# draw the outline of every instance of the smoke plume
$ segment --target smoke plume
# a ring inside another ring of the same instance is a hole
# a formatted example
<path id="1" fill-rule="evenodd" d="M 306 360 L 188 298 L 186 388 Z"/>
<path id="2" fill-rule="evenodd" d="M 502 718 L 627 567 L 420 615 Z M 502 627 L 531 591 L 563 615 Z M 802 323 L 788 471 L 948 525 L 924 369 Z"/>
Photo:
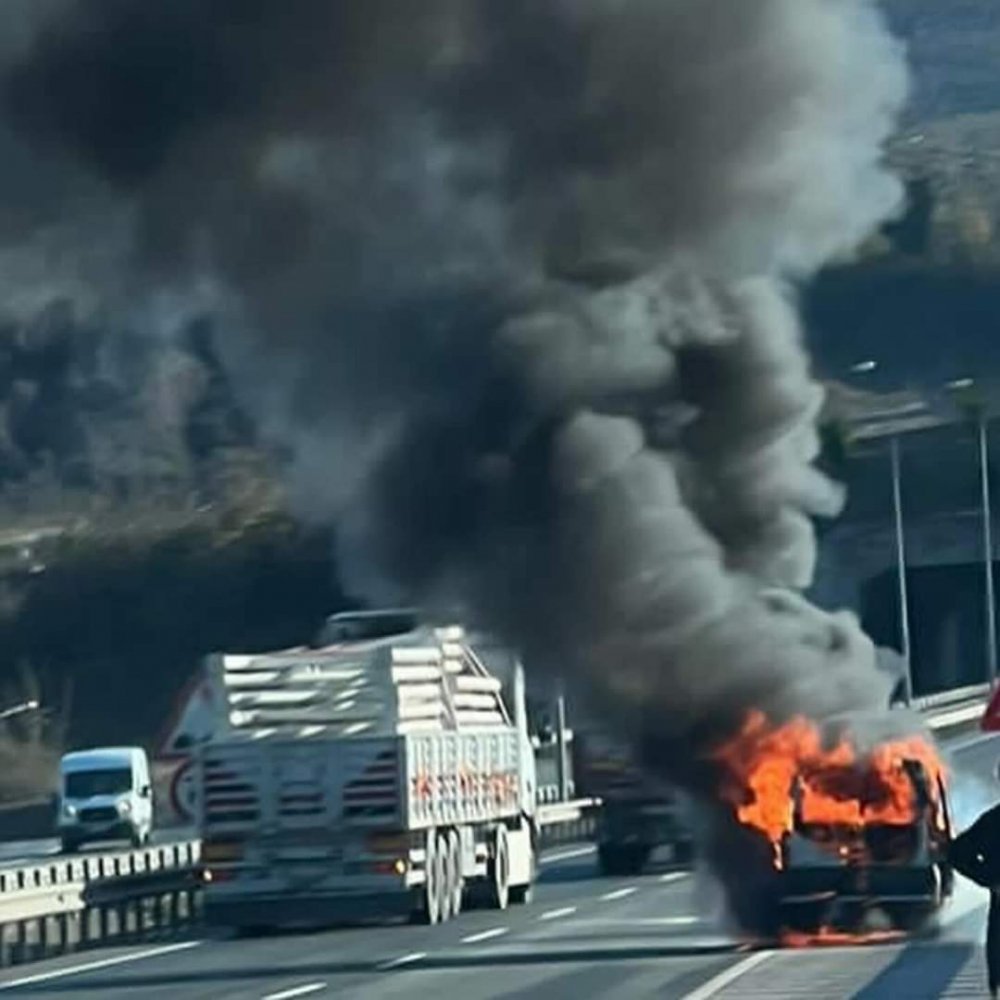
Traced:
<path id="1" fill-rule="evenodd" d="M 35 16 L 9 54 L 3 80 L 5 123 L 27 169 L 2 188 L 7 210 L 29 205 L 4 252 L 12 261 L 44 247 L 53 267 L 37 273 L 38 297 L 86 289 L 84 305 L 161 328 L 210 312 L 223 350 L 267 433 L 292 450 L 290 473 L 304 513 L 335 523 L 349 582 L 369 598 L 462 607 L 527 650 L 534 661 L 565 673 L 640 741 L 648 760 L 703 798 L 714 792 L 706 753 L 755 706 L 779 721 L 793 714 L 883 726 L 889 683 L 852 616 L 822 613 L 797 595 L 814 573 L 813 517 L 837 514 L 841 492 L 814 468 L 821 391 L 812 378 L 796 315 L 795 287 L 825 262 L 853 248 L 900 204 L 901 186 L 882 166 L 881 147 L 907 94 L 904 58 L 871 0 L 433 0 L 283 0 L 66 0 L 49 20 Z"/>

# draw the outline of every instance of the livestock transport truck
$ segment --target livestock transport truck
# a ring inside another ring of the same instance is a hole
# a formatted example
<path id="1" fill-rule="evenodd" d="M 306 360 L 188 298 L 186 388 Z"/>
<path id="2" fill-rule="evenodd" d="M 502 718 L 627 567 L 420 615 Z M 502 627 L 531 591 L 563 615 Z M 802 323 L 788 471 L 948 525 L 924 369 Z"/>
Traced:
<path id="1" fill-rule="evenodd" d="M 205 920 L 247 931 L 285 925 L 402 916 L 434 924 L 454 917 L 471 898 L 498 909 L 529 899 L 536 870 L 534 757 L 527 731 L 523 676 L 514 658 L 507 686 L 488 670 L 462 627 L 426 628 L 395 613 L 381 621 L 371 615 L 333 617 L 320 648 L 251 655 L 218 655 L 210 658 L 210 675 L 227 720 L 198 756 Z"/>

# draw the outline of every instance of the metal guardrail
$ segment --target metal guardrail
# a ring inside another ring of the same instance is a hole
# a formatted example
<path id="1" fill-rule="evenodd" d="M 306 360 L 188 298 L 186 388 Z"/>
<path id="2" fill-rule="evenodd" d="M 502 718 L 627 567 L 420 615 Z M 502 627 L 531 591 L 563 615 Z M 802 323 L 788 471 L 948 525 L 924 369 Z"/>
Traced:
<path id="1" fill-rule="evenodd" d="M 539 806 L 536 813 L 536 819 L 540 835 L 540 846 L 544 847 L 581 841 L 591 839 L 595 832 L 598 812 L 602 801 L 596 798 L 587 798 L 562 803 Z"/>
<path id="2" fill-rule="evenodd" d="M 962 702 L 988 698 L 992 687 L 987 683 L 976 685 L 968 686 L 913 699 L 912 706 L 915 710 L 922 711 L 929 709 L 953 705 Z"/>
<path id="3" fill-rule="evenodd" d="M 96 945 L 131 940 L 170 931 L 193 921 L 198 913 L 196 869 L 200 851 L 199 841 L 189 841 L 134 850 L 55 859 L 0 872 L 0 968 Z"/>

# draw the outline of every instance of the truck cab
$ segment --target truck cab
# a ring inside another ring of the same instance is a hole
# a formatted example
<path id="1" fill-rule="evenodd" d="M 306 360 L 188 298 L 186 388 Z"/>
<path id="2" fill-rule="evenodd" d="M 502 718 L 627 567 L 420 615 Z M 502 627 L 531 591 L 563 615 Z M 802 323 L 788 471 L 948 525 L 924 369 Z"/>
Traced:
<path id="1" fill-rule="evenodd" d="M 57 800 L 57 830 L 63 852 L 73 852 L 86 843 L 125 839 L 137 846 L 147 843 L 152 832 L 154 819 L 149 764 L 145 751 L 138 747 L 107 747 L 66 753 L 61 759 Z"/>

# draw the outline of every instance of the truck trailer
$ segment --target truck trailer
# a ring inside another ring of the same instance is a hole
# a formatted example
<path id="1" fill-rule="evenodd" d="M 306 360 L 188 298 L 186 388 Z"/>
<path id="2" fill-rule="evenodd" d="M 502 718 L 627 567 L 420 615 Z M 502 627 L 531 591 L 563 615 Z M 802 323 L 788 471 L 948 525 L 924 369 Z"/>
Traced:
<path id="1" fill-rule="evenodd" d="M 208 674 L 226 719 L 197 757 L 205 921 L 246 930 L 396 916 L 433 924 L 456 916 L 470 900 L 499 909 L 529 899 L 536 872 L 535 772 L 526 720 L 523 673 L 514 659 L 506 683 L 488 670 L 473 641 L 460 626 L 430 627 L 393 612 L 381 622 L 371 614 L 335 616 L 326 626 L 321 647 L 251 655 L 211 656 Z"/>

